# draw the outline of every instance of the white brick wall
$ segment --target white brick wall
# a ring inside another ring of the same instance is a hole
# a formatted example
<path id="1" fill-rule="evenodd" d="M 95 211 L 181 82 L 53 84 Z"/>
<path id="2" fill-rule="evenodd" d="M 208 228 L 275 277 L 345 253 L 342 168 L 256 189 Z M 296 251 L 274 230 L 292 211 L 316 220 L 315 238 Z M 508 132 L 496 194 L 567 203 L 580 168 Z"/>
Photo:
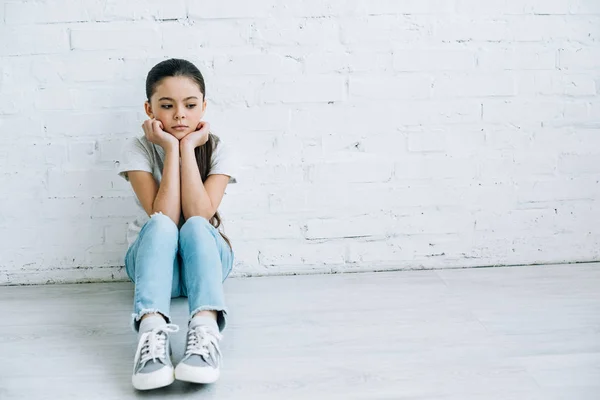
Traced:
<path id="1" fill-rule="evenodd" d="M 209 104 L 208 119 L 222 138 L 236 145 L 244 168 L 238 184 L 229 186 L 221 210 L 237 255 L 236 274 L 269 274 L 596 261 L 600 259 L 600 208 L 596 204 L 600 190 L 600 3 L 596 0 L 300 0 L 288 3 L 274 0 L 217 2 L 205 0 L 153 1 L 3 0 L 0 4 L 0 189 L 0 284 L 90 281 L 124 278 L 125 226 L 136 213 L 130 188 L 113 171 L 124 139 L 141 133 L 145 75 L 151 66 L 168 57 L 184 57 L 196 63 L 206 76 Z"/>

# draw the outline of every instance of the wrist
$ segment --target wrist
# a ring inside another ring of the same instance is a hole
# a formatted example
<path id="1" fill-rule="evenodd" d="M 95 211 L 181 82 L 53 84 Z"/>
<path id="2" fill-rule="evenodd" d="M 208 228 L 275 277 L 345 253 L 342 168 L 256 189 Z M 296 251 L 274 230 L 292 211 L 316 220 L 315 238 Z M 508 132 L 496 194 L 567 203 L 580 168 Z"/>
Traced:
<path id="1" fill-rule="evenodd" d="M 162 148 L 164 149 L 166 153 L 171 153 L 176 152 L 174 153 L 179 153 L 180 150 L 178 142 L 174 142 L 170 141 Z"/>
<path id="2" fill-rule="evenodd" d="M 189 143 L 188 141 L 182 140 L 181 140 L 179 144 L 179 148 L 182 153 L 185 152 L 193 152 L 197 146 L 194 145 Z"/>

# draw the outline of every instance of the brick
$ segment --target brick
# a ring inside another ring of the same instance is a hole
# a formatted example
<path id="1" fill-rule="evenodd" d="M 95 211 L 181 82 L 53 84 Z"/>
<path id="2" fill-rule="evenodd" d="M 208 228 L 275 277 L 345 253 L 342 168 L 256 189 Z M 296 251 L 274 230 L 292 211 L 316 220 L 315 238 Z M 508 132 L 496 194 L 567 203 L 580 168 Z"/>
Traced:
<path id="1" fill-rule="evenodd" d="M 431 97 L 431 89 L 433 81 L 431 77 L 407 74 L 392 77 L 376 78 L 351 78 L 349 83 L 350 99 L 359 98 L 369 100 L 377 100 L 381 101 L 392 100 L 413 100 L 426 99 Z"/>
<path id="2" fill-rule="evenodd" d="M 260 215 L 267 213 L 269 205 L 268 199 L 269 193 L 262 188 L 258 188 L 251 185 L 238 183 L 230 185 L 226 188 L 226 193 L 222 200 L 220 207 L 220 211 L 223 211 L 223 215 L 227 215 L 233 217 L 241 215 L 247 215 L 248 211 L 249 210 Z"/>
<path id="3" fill-rule="evenodd" d="M 600 4 L 594 1 L 590 0 L 574 0 L 570 11 L 575 14 L 593 14 L 597 15 L 600 14 Z"/>
<path id="4" fill-rule="evenodd" d="M 360 49 L 367 48 L 371 51 L 390 51 L 400 46 L 406 46 L 406 44 L 416 45 L 416 43 L 425 42 L 432 36 L 434 23 L 432 19 L 420 16 L 411 16 L 382 15 L 378 16 L 367 16 L 362 18 L 358 18 L 348 23 L 341 25 L 341 40 L 342 44 L 355 49 Z M 364 33 L 369 31 L 369 35 Z"/>
<path id="5" fill-rule="evenodd" d="M 460 70 L 462 71 L 474 69 L 475 65 L 475 55 L 474 51 L 455 49 L 395 49 L 393 63 L 395 71 L 437 71 Z"/>
<path id="6" fill-rule="evenodd" d="M 23 112 L 28 109 L 31 109 L 33 105 L 30 96 L 26 96 L 24 92 L 16 91 L 14 92 L 6 92 L 2 93 L 2 97 L 0 100 L 0 116 L 7 116 L 16 115 Z"/>
<path id="7" fill-rule="evenodd" d="M 64 27 L 56 26 L 11 27 L 0 27 L 0 56 L 16 56 L 42 54 L 65 53 L 69 51 L 69 41 L 67 31 Z"/>
<path id="8" fill-rule="evenodd" d="M 390 180 L 393 172 L 393 163 L 387 162 L 380 162 L 369 157 L 365 157 L 359 164 L 355 160 L 341 161 L 330 161 L 309 166 L 308 175 L 309 181 L 318 183 L 325 182 L 333 182 L 338 181 L 351 183 L 352 182 L 384 182 Z"/>
<path id="9" fill-rule="evenodd" d="M 389 129 L 395 132 L 399 126 L 419 125 L 437 123 L 468 123 L 481 121 L 481 105 L 480 101 L 464 100 L 455 100 L 451 102 L 434 100 L 426 100 L 424 101 L 407 101 L 379 103 L 366 103 L 360 106 L 337 105 L 337 104 L 319 108 L 306 106 L 297 108 L 292 111 L 291 124 L 291 131 L 297 135 L 321 138 L 325 135 L 334 134 L 348 134 L 362 135 L 367 134 L 373 130 L 373 124 L 381 122 Z M 363 118 L 354 118 L 360 114 Z"/>
<path id="10" fill-rule="evenodd" d="M 600 127 L 584 129 L 582 128 L 544 128 L 534 134 L 532 144 L 540 151 L 552 153 L 558 149 L 565 154 L 597 154 L 600 147 Z"/>
<path id="11" fill-rule="evenodd" d="M 215 105 L 207 109 L 206 120 L 210 121 L 212 130 L 213 126 L 215 131 L 218 136 L 222 133 L 228 135 L 233 135 L 240 134 L 245 135 L 249 132 L 258 131 L 283 131 L 287 130 L 290 124 L 290 107 L 279 105 L 262 105 L 258 107 L 239 107 L 219 106 Z"/>
<path id="12" fill-rule="evenodd" d="M 41 197 L 47 193 L 46 187 L 48 180 L 44 169 L 38 167 L 35 169 L 17 169 L 16 171 L 8 172 L 4 172 L 0 174 L 0 186 L 6 188 L 10 188 L 14 195 L 21 198 L 37 198 Z"/>
<path id="13" fill-rule="evenodd" d="M 395 179 L 399 181 L 416 179 L 453 178 L 458 178 L 462 180 L 474 179 L 477 175 L 477 162 L 471 158 L 454 158 L 436 154 L 426 156 L 420 155 L 407 156 L 396 162 L 395 167 Z"/>
<path id="14" fill-rule="evenodd" d="M 124 264 L 124 260 L 127 249 L 127 246 L 123 244 L 102 244 L 100 245 L 95 245 L 90 247 L 86 254 L 85 261 L 84 260 L 85 265 L 97 265 L 93 272 L 100 270 L 100 271 L 105 270 L 114 271 L 110 273 L 110 278 L 107 271 L 106 276 L 100 278 L 106 280 L 117 280 L 121 277 L 121 280 L 128 279 L 125 271 L 121 271 L 121 274 L 119 274 L 111 268 L 105 268 L 110 267 L 120 266 Z"/>
<path id="15" fill-rule="evenodd" d="M 509 28 L 506 39 L 517 42 L 543 42 L 569 38 L 565 17 L 561 16 L 541 15 L 527 15 L 529 16 L 508 17 L 507 22 Z"/>
<path id="16" fill-rule="evenodd" d="M 417 213 L 412 212 L 399 215 L 393 219 L 393 231 L 397 234 L 418 234 L 423 233 L 434 234 L 457 233 L 463 233 L 472 231 L 474 224 L 474 218 L 470 212 L 466 211 L 459 211 L 432 209 L 427 209 Z"/>
<path id="17" fill-rule="evenodd" d="M 107 2 L 105 6 L 96 18 L 105 21 L 149 19 L 164 20 L 183 19 L 187 17 L 185 0 L 177 0 L 166 3 L 158 0 L 131 0 L 126 2 L 115 1 L 113 2 Z"/>
<path id="18" fill-rule="evenodd" d="M 126 50 L 130 49 L 141 50 L 160 50 L 162 42 L 160 32 L 156 29 L 149 27 L 141 27 L 131 28 L 115 26 L 103 27 L 94 27 L 74 28 L 70 30 L 71 45 L 71 49 L 76 50 Z"/>
<path id="19" fill-rule="evenodd" d="M 6 25 L 29 24 L 67 23 L 68 22 L 86 22 L 90 20 L 90 16 L 84 3 L 79 1 L 65 0 L 61 1 L 51 1 L 43 3 L 36 2 L 32 3 L 24 2 L 7 2 L 5 5 L 5 13 L 4 17 Z"/>
<path id="20" fill-rule="evenodd" d="M 208 19 L 261 18 L 266 18 L 274 15 L 274 12 L 277 2 L 269 0 L 263 0 L 254 4 L 246 3 L 238 3 L 234 8 L 229 4 L 209 1 L 205 0 L 198 0 L 188 4 L 188 13 L 191 18 L 200 19 Z"/>
<path id="21" fill-rule="evenodd" d="M 392 64 L 393 56 L 391 53 L 379 52 L 368 52 L 364 51 L 356 52 L 312 52 L 304 56 L 305 74 L 324 74 L 350 72 L 383 72 L 392 71 Z"/>
<path id="22" fill-rule="evenodd" d="M 563 117 L 564 105 L 559 102 L 545 99 L 539 100 L 486 100 L 483 103 L 483 120 L 487 122 L 517 122 L 521 123 L 532 122 L 545 122 L 560 121 Z"/>
<path id="23" fill-rule="evenodd" d="M 411 152 L 444 152 L 446 148 L 447 134 L 444 130 L 433 130 L 425 132 L 408 132 L 408 150 Z"/>
<path id="24" fill-rule="evenodd" d="M 81 89 L 76 92 L 78 103 L 82 105 L 81 110 L 90 109 L 94 110 L 101 109 L 120 109 L 130 107 L 136 107 L 140 110 L 143 110 L 143 105 L 146 98 L 144 85 L 135 85 L 131 83 L 116 86 L 114 85 L 88 85 L 85 89 Z"/>
<path id="25" fill-rule="evenodd" d="M 561 49 L 559 52 L 559 66 L 565 69 L 577 71 L 593 69 L 597 69 L 600 68 L 600 48 L 596 47 L 583 47 L 585 48 L 571 49 Z"/>
<path id="26" fill-rule="evenodd" d="M 117 244 L 122 245 L 127 245 L 127 231 L 129 222 L 122 222 L 118 223 L 114 222 L 104 228 L 105 243 L 109 245 L 113 245 Z M 132 202 L 135 200 L 131 197 L 130 200 Z M 124 259 L 125 252 L 123 252 L 123 257 Z"/>
<path id="27" fill-rule="evenodd" d="M 238 218 L 229 220 L 227 226 L 227 235 L 240 238 L 243 237 L 252 238 L 253 240 L 266 239 L 302 239 L 302 234 L 300 222 L 294 219 L 286 218 L 270 218 L 266 217 L 259 220 L 250 218 Z"/>
<path id="28" fill-rule="evenodd" d="M 475 0 L 456 0 L 456 11 L 460 14 L 488 15 L 495 15 L 502 14 L 506 12 L 508 7 L 505 1 L 488 4 L 481 3 Z"/>
<path id="29" fill-rule="evenodd" d="M 178 24 L 165 24 L 161 26 L 162 42 L 173 51 L 189 50 L 200 51 L 205 48 L 215 48 L 221 50 L 227 47 L 241 47 L 247 45 L 252 33 L 252 25 L 247 21 L 235 20 L 231 21 L 202 21 L 201 23 L 190 26 Z"/>
<path id="30" fill-rule="evenodd" d="M 37 92 L 35 102 L 36 109 L 45 110 L 72 110 L 75 108 L 75 104 L 79 102 L 78 93 L 76 90 L 61 88 L 43 88 Z"/>
<path id="31" fill-rule="evenodd" d="M 562 174 L 573 174 L 580 176 L 588 174 L 596 174 L 600 173 L 600 167 L 597 162 L 598 158 L 598 154 L 590 155 L 583 155 L 580 154 L 576 155 L 561 155 L 558 164 L 558 172 Z"/>
<path id="32" fill-rule="evenodd" d="M 103 112 L 70 112 L 66 113 L 58 112 L 54 112 L 43 117 L 46 132 L 54 137 L 75 137 L 123 134 L 130 136 L 143 135 L 142 124 L 145 118 L 141 117 L 140 113 L 131 111 L 105 111 Z"/>
<path id="33" fill-rule="evenodd" d="M 129 197 L 111 197 L 104 196 L 100 197 L 96 197 L 92 199 L 90 217 L 93 219 L 102 219 L 118 217 L 135 217 L 140 213 L 140 209 L 135 202 L 133 198 Z"/>
<path id="34" fill-rule="evenodd" d="M 562 15 L 568 15 L 572 10 L 573 0 L 531 0 L 524 3 L 523 6 L 523 12 L 527 13 L 549 15 L 549 14 Z M 514 0 L 512 1 L 516 4 L 521 3 L 520 1 Z"/>
<path id="35" fill-rule="evenodd" d="M 394 15 L 427 14 L 431 14 L 435 15 L 440 14 L 449 14 L 454 12 L 454 8 L 452 3 L 444 0 L 406 0 L 402 1 L 388 0 L 374 0 L 367 2 L 361 2 L 360 6 L 361 10 L 369 15 L 384 15 L 389 14 Z"/>
<path id="36" fill-rule="evenodd" d="M 352 217 L 340 219 L 325 218 L 311 219 L 306 222 L 306 228 L 305 237 L 310 240 L 317 239 L 347 238 L 366 237 L 384 237 L 387 230 L 387 225 L 390 219 L 384 216 L 380 216 L 370 215 Z"/>
<path id="37" fill-rule="evenodd" d="M 535 202 L 566 200 L 587 200 L 596 198 L 600 192 L 600 184 L 594 176 L 584 176 L 575 178 L 560 177 L 555 179 L 549 178 L 542 180 L 525 180 L 517 183 L 517 198 L 520 203 Z"/>
<path id="38" fill-rule="evenodd" d="M 285 182 L 274 187 L 273 186 L 267 196 L 267 203 L 269 212 L 273 214 L 286 213 L 298 213 L 306 210 L 307 194 L 306 196 L 307 187 L 294 183 Z"/>
<path id="39" fill-rule="evenodd" d="M 507 74 L 478 74 L 469 75 L 445 74 L 436 78 L 433 84 L 433 90 L 434 96 L 439 98 L 458 97 L 487 97 L 514 96 L 516 93 L 516 86 L 514 76 Z"/>
<path id="40" fill-rule="evenodd" d="M 499 70 L 555 70 L 557 62 L 558 51 L 551 48 L 540 48 L 538 45 L 528 46 L 501 45 L 503 46 L 487 46 L 477 54 L 478 64 L 478 68 L 486 71 Z"/>
<path id="41" fill-rule="evenodd" d="M 549 96 L 561 95 L 566 96 L 591 96 L 596 94 L 596 82 L 594 78 L 584 74 L 569 73 L 554 71 L 527 71 L 517 73 L 515 76 L 517 82 L 518 94 L 522 96 L 536 96 L 540 95 Z"/>
<path id="42" fill-rule="evenodd" d="M 260 264 L 266 267 L 276 267 L 268 269 L 277 271 L 280 273 L 290 273 L 303 271 L 305 273 L 311 271 L 307 266 L 315 267 L 325 265 L 342 265 L 345 261 L 345 249 L 343 244 L 321 243 L 307 243 L 288 240 L 289 241 L 265 241 L 260 244 L 258 257 Z"/>
<path id="43" fill-rule="evenodd" d="M 298 1 L 286 3 L 277 2 L 273 2 L 273 12 L 281 16 L 304 17 L 310 17 L 314 18 L 321 17 L 345 17 L 357 15 L 361 15 L 364 11 L 358 6 L 363 4 L 358 0 L 330 0 L 326 2 L 315 0 L 298 0 Z"/>
<path id="44" fill-rule="evenodd" d="M 46 229 L 42 229 L 38 230 L 33 239 L 34 243 L 46 246 L 60 245 L 65 246 L 71 246 L 75 245 L 82 246 L 89 246 L 103 243 L 104 239 L 103 227 L 101 223 L 83 220 L 76 224 L 52 224 Z"/>
<path id="45" fill-rule="evenodd" d="M 298 61 L 291 58 L 273 54 L 246 54 L 241 55 L 235 55 L 216 57 L 214 61 L 214 68 L 217 75 L 265 75 L 272 76 L 293 74 L 297 74 L 301 72 L 302 66 Z"/>
<path id="46" fill-rule="evenodd" d="M 87 141 L 83 142 L 74 142 L 69 144 L 68 149 L 68 165 L 67 167 L 72 169 L 91 168 L 96 163 L 98 158 L 97 145 L 97 141 Z"/>
<path id="47" fill-rule="evenodd" d="M 467 42 L 471 41 L 480 42 L 498 42 L 507 39 L 510 29 L 510 25 L 505 19 L 470 18 L 463 16 L 458 17 L 439 19 L 434 22 L 433 32 L 432 36 L 438 41 L 446 42 Z"/>
<path id="48" fill-rule="evenodd" d="M 345 97 L 345 80 L 341 77 L 324 77 L 302 78 L 291 80 L 278 80 L 274 82 L 265 84 L 259 95 L 261 102 L 268 104 L 279 103 L 321 103 L 343 101 Z"/>
<path id="49" fill-rule="evenodd" d="M 253 76 L 241 77 L 242 76 L 231 77 L 219 76 L 209 77 L 204 78 L 210 82 L 210 87 L 207 86 L 207 101 L 211 107 L 215 106 L 224 107 L 252 107 L 259 104 L 260 90 L 265 84 L 266 77 L 258 76 Z"/>
<path id="50" fill-rule="evenodd" d="M 301 165 L 276 164 L 270 163 L 259 166 L 242 168 L 242 172 L 240 173 L 244 178 L 244 182 L 251 184 L 281 184 L 289 182 L 303 182 L 305 172 Z"/>
<path id="51" fill-rule="evenodd" d="M 48 221 L 53 220 L 66 220 L 75 223 L 84 219 L 90 219 L 92 202 L 91 199 L 83 197 L 48 197 L 41 199 L 38 203 L 38 207 L 39 212 L 44 219 Z"/>
<path id="52" fill-rule="evenodd" d="M 336 134 L 330 134 L 323 137 L 321 141 L 321 151 L 317 159 L 326 160 L 336 155 L 349 158 L 368 155 L 369 156 L 376 156 L 381 160 L 387 159 L 392 160 L 398 158 L 403 154 L 407 153 L 407 140 L 404 134 L 394 131 L 391 133 L 380 133 L 376 135 L 369 134 L 369 131 L 358 132 L 355 136 L 341 130 Z"/>
<path id="53" fill-rule="evenodd" d="M 19 133 L 19 137 L 11 136 L 5 136 L 5 142 L 10 142 L 22 139 L 45 139 L 45 135 L 43 122 L 39 115 L 35 115 L 35 116 L 19 114 L 13 115 L 2 115 L 0 112 L 0 130 L 4 132 L 9 132 L 16 126 L 21 126 L 25 128 Z M 0 99 L 2 99 L 1 95 Z"/>
<path id="54" fill-rule="evenodd" d="M 11 145 L 8 149 L 6 156 L 2 161 L 6 163 L 7 169 L 12 168 L 16 171 L 32 168 L 32 164 L 31 160 L 36 160 L 36 167 L 44 168 L 61 166 L 65 164 L 67 160 L 67 148 L 66 144 L 59 141 L 36 141 L 22 140 Z M 27 153 L 27 157 L 23 156 Z"/>
<path id="55" fill-rule="evenodd" d="M 128 195 L 132 192 L 129 184 L 112 170 L 102 170 L 64 171 L 52 169 L 48 171 L 48 192 L 50 196 L 66 196 L 89 195 L 99 196 L 108 195 Z"/>
<path id="56" fill-rule="evenodd" d="M 262 46 L 296 46 L 326 48 L 330 49 L 341 48 L 339 37 L 340 28 L 336 19 L 331 18 L 295 19 L 283 19 L 274 19 L 259 20 L 255 23 L 251 38 L 251 41 Z"/>

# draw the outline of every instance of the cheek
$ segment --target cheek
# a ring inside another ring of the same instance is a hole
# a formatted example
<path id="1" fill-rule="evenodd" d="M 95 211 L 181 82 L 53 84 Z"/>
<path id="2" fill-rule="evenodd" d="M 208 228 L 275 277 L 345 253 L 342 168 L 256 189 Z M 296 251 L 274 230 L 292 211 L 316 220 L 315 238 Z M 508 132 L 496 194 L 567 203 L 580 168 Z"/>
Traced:
<path id="1" fill-rule="evenodd" d="M 169 110 L 161 109 L 163 108 L 158 107 L 154 113 L 156 119 L 160 119 L 167 116 Z"/>

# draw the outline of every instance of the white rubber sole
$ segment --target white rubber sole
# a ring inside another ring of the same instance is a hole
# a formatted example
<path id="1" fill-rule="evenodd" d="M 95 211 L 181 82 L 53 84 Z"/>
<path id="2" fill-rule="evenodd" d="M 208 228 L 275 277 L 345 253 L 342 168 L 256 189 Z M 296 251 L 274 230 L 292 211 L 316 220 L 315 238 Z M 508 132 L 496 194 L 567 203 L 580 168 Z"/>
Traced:
<path id="1" fill-rule="evenodd" d="M 167 386 L 174 382 L 174 373 L 173 368 L 165 367 L 152 373 L 142 374 L 137 374 L 132 376 L 132 383 L 135 388 L 139 390 L 150 390 L 159 388 Z"/>
<path id="2" fill-rule="evenodd" d="M 179 363 L 175 369 L 175 377 L 177 380 L 201 384 L 207 384 L 216 382 L 219 378 L 220 374 L 220 370 L 207 367 L 204 368 L 200 367 L 194 367 L 183 363 Z"/>

